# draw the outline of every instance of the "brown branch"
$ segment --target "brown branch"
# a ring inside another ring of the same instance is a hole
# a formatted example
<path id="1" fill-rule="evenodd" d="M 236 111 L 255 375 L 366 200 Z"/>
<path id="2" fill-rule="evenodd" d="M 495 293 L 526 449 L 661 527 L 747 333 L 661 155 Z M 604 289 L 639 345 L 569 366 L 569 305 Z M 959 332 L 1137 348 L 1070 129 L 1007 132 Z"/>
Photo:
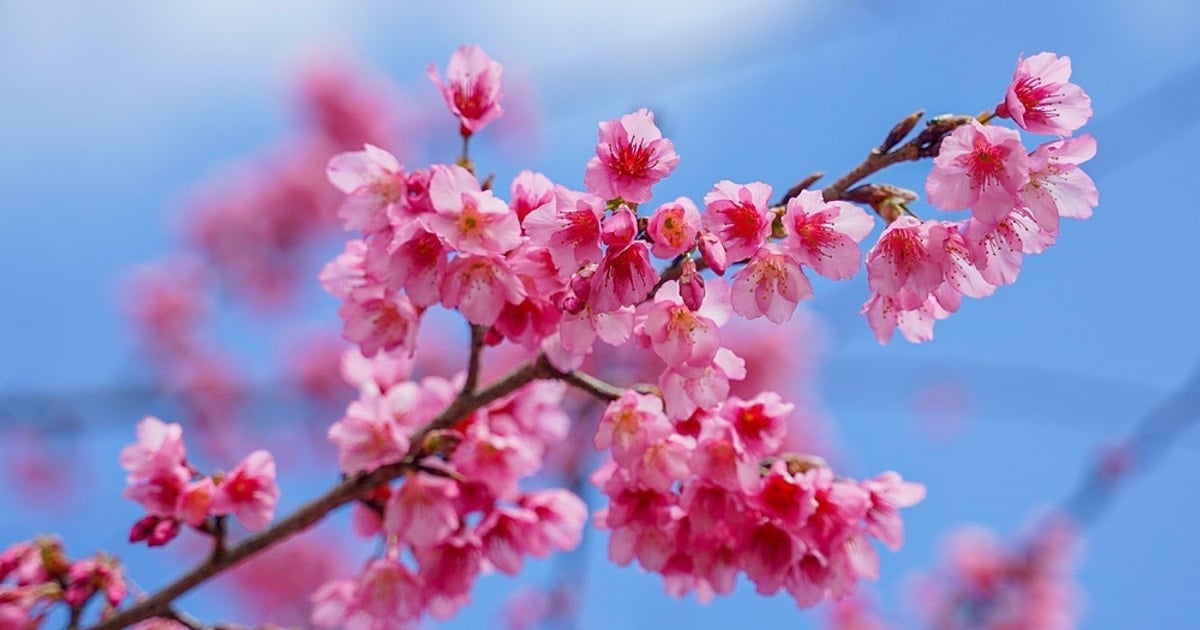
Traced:
<path id="1" fill-rule="evenodd" d="M 474 394 L 478 384 L 478 380 L 481 369 L 482 352 L 484 343 L 484 335 L 487 329 L 485 326 L 471 325 L 470 327 L 471 335 L 468 367 L 465 382 L 463 388 L 463 394 L 468 395 Z"/>
<path id="2" fill-rule="evenodd" d="M 829 186 L 821 190 L 825 201 L 843 200 L 849 188 L 860 181 L 889 166 L 906 161 L 915 161 L 923 158 L 936 156 L 941 142 L 944 137 L 958 127 L 977 118 L 970 116 L 956 115 L 938 116 L 927 121 L 926 126 L 918 135 L 897 149 L 889 152 L 885 147 L 898 141 L 897 133 L 911 128 L 919 118 L 920 111 L 901 120 L 893 129 L 880 147 L 873 149 L 861 163 Z"/>

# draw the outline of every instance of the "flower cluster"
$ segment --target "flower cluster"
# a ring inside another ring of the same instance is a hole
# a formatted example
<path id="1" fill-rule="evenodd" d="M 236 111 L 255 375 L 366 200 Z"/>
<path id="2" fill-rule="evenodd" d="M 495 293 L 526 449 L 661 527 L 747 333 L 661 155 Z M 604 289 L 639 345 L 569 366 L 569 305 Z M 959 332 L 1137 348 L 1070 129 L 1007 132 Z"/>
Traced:
<path id="1" fill-rule="evenodd" d="M 879 539 L 894 550 L 904 542 L 899 509 L 916 504 L 924 497 L 924 486 L 904 481 L 893 471 L 863 482 L 837 477 L 820 458 L 781 452 L 790 405 L 771 392 L 749 400 L 731 398 L 713 410 L 699 410 L 685 421 L 671 422 L 657 397 L 629 392 L 608 406 L 594 441 L 598 449 L 611 449 L 612 459 L 592 477 L 611 502 L 594 516 L 598 527 L 612 531 L 608 553 L 613 561 L 625 566 L 636 559 L 643 568 L 663 574 L 668 592 L 678 597 L 695 590 L 702 601 L 732 592 L 737 575 L 743 571 L 761 594 L 773 594 L 784 588 L 805 609 L 829 597 L 838 599 L 853 592 L 858 578 L 878 578 L 878 559 L 868 537 Z"/>
<path id="2" fill-rule="evenodd" d="M 872 294 L 862 310 L 880 342 L 887 342 L 897 328 L 911 342 L 931 340 L 934 322 L 958 310 L 964 296 L 978 298 L 991 295 L 997 287 L 1016 281 L 1024 255 L 1040 253 L 1057 241 L 1061 217 L 1088 219 L 1099 200 L 1095 185 L 1079 165 L 1095 156 L 1096 142 L 1089 134 L 1045 142 L 1029 153 L 1016 130 L 989 125 L 974 120 L 956 129 L 943 140 L 925 186 L 929 201 L 941 210 L 970 209 L 971 217 L 960 221 L 921 220 L 904 215 L 891 223 L 867 256 L 868 281 Z M 1068 83 L 1070 60 L 1043 53 L 1020 62 L 1004 103 L 997 108 L 996 116 L 1010 116 L 1021 128 L 1038 133 L 1069 134 L 1083 125 L 1091 114 L 1090 101 L 1078 86 Z"/>
<path id="3" fill-rule="evenodd" d="M 272 455 L 264 450 L 257 450 L 248 455 L 231 472 L 202 475 L 186 462 L 181 425 L 165 423 L 154 417 L 146 417 L 137 425 L 137 443 L 126 446 L 120 454 L 121 465 L 128 472 L 125 496 L 141 504 L 148 514 L 132 526 L 129 537 L 131 542 L 145 541 L 149 546 L 160 546 L 173 539 L 184 524 L 216 535 L 211 519 L 232 515 L 248 530 L 255 531 L 264 527 L 273 517 L 279 491 L 275 479 L 275 464 Z"/>
<path id="4" fill-rule="evenodd" d="M 565 437 L 568 425 L 560 404 L 565 389 L 561 383 L 535 382 L 471 414 L 452 428 L 428 437 L 415 451 L 430 453 L 421 458 L 422 471 L 409 474 L 396 486 L 383 485 L 355 507 L 355 530 L 362 536 L 381 536 L 387 552 L 370 563 L 358 578 L 329 582 L 314 594 L 313 623 L 323 627 L 391 627 L 417 621 L 426 611 L 445 619 L 468 600 L 472 584 L 481 573 L 496 570 L 512 575 L 520 571 L 524 556 L 546 557 L 553 551 L 572 550 L 580 541 L 587 510 L 580 497 L 561 489 L 522 490 L 519 481 L 539 471 L 545 450 Z M 414 450 L 408 439 L 448 405 L 462 384 L 439 377 L 409 380 L 408 363 L 380 354 L 369 361 L 354 352 L 347 357 L 361 394 L 329 431 L 329 438 L 337 445 L 341 469 L 348 475 L 399 462 Z M 415 567 L 404 559 L 414 558 Z"/>
<path id="5" fill-rule="evenodd" d="M 913 593 L 917 607 L 932 628 L 978 628 L 994 630 L 1013 628 L 1032 628 L 1047 630 L 1073 628 L 1077 624 L 1079 597 L 1072 575 L 1077 534 L 1063 522 L 1056 522 L 1039 532 L 1023 547 L 1010 548 L 999 541 L 991 532 L 979 527 L 963 529 L 950 536 L 945 546 L 943 565 L 931 573 L 920 576 Z"/>
<path id="6" fill-rule="evenodd" d="M 106 616 L 114 610 L 126 596 L 127 590 L 122 569 L 116 559 L 99 554 L 91 558 L 72 562 L 66 557 L 61 542 L 54 538 L 40 537 L 32 541 L 17 543 L 0 552 L 0 628 L 25 629 L 38 627 L 55 604 L 65 604 L 76 616 L 96 594 L 103 594 L 104 606 L 101 616 Z"/>

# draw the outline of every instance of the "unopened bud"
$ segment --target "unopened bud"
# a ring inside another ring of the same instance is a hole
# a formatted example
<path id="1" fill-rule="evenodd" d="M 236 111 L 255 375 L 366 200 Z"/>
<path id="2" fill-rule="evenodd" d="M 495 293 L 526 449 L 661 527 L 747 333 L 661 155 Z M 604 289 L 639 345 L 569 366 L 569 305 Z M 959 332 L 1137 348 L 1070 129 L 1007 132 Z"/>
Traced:
<path id="1" fill-rule="evenodd" d="M 684 303 L 690 310 L 695 311 L 699 310 L 704 299 L 705 293 L 704 281 L 697 269 L 694 261 L 689 254 L 683 262 L 681 275 L 679 281 L 679 289 L 681 297 Z"/>
<path id="2" fill-rule="evenodd" d="M 179 522 L 171 517 L 160 521 L 146 539 L 147 546 L 155 547 L 164 545 L 174 539 L 179 532 Z"/>
<path id="3" fill-rule="evenodd" d="M 701 232 L 697 242 L 699 251 L 703 260 L 709 268 L 719 275 L 723 275 L 728 266 L 727 258 L 725 249 L 716 235 L 706 230 Z"/>
<path id="4" fill-rule="evenodd" d="M 133 543 L 137 543 L 147 539 L 161 520 L 159 516 L 149 515 L 137 521 L 131 528 L 129 535 L 129 542 Z"/>
<path id="5" fill-rule="evenodd" d="M 637 232 L 637 221 L 635 216 L 628 207 L 622 206 L 614 211 L 612 215 L 605 219 L 602 229 L 602 239 L 605 244 L 614 248 L 623 248 L 632 242 Z"/>
<path id="6" fill-rule="evenodd" d="M 586 302 L 590 296 L 592 278 L 595 272 L 594 267 L 587 267 L 578 271 L 572 278 L 570 284 L 571 290 L 578 299 Z"/>

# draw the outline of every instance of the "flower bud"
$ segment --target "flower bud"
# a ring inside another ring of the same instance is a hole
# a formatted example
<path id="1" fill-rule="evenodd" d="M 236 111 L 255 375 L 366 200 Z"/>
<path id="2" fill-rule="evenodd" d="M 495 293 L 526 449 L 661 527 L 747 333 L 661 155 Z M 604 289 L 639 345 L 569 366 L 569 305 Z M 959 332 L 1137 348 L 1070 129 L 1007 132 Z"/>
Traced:
<path id="1" fill-rule="evenodd" d="M 705 295 L 704 280 L 697 270 L 695 262 L 690 255 L 683 260 L 682 271 L 679 280 L 679 291 L 684 304 L 692 311 L 699 310 Z"/>
<path id="2" fill-rule="evenodd" d="M 701 232 L 698 241 L 698 248 L 702 258 L 710 269 L 719 275 L 723 275 L 728 265 L 726 254 L 724 247 L 716 235 L 706 230 Z"/>
<path id="3" fill-rule="evenodd" d="M 174 539 L 179 532 L 179 522 L 171 518 L 163 519 L 155 526 L 146 540 L 147 545 L 151 547 L 155 547 L 164 545 Z"/>
<path id="4" fill-rule="evenodd" d="M 637 232 L 637 223 L 636 218 L 626 205 L 614 210 L 612 215 L 605 220 L 602 227 L 602 239 L 605 244 L 614 248 L 623 248 L 632 242 Z"/>

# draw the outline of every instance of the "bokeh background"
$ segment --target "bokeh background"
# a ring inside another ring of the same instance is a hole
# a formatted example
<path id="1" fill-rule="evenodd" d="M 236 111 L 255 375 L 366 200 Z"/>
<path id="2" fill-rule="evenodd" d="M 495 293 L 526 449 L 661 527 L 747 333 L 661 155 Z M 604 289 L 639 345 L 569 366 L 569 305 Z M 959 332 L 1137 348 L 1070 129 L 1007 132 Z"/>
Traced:
<path id="1" fill-rule="evenodd" d="M 1 547 L 43 531 L 62 534 L 73 557 L 103 549 L 127 559 L 134 581 L 151 590 L 196 558 L 185 551 L 132 549 L 124 540 L 139 507 L 120 498 L 124 478 L 115 458 L 141 415 L 170 408 L 145 388 L 146 374 L 120 306 L 123 282 L 137 265 L 166 257 L 180 247 L 180 214 L 196 184 L 281 141 L 299 124 L 292 102 L 298 73 L 315 59 L 347 59 L 397 84 L 428 141 L 416 152 L 427 160 L 452 160 L 458 147 L 452 119 L 441 111 L 424 69 L 463 43 L 478 43 L 504 64 L 515 122 L 484 139 L 476 161 L 505 184 L 522 167 L 542 171 L 555 181 L 579 187 L 599 121 L 650 106 L 683 158 L 675 175 L 655 190 L 657 199 L 702 195 L 719 179 L 767 181 L 780 192 L 815 169 L 836 175 L 856 164 L 894 122 L 911 111 L 975 113 L 998 103 L 1019 55 L 1051 50 L 1072 57 L 1075 80 L 1092 95 L 1099 156 L 1085 168 L 1100 187 L 1100 205 L 1091 221 L 1065 223 L 1057 248 L 1026 261 L 1020 282 L 938 324 L 934 343 L 877 345 L 857 310 L 867 295 L 864 277 L 842 284 L 819 283 L 810 306 L 822 329 L 821 342 L 796 349 L 820 357 L 815 390 L 827 415 L 843 471 L 861 477 L 892 468 L 928 485 L 927 501 L 907 513 L 906 548 L 883 557 L 883 580 L 870 590 L 887 615 L 905 626 L 915 623 L 905 595 L 909 574 L 936 562 L 942 536 L 962 524 L 981 523 L 1014 540 L 1034 517 L 1071 494 L 1098 451 L 1120 439 L 1161 400 L 1182 387 L 1199 362 L 1196 153 L 1200 130 L 1200 4 L 1179 0 L 982 4 L 801 1 L 383 3 L 379 2 L 29 3 L 0 0 L 0 364 Z M 1078 570 L 1086 628 L 1187 627 L 1200 617 L 1200 547 L 1195 538 L 1200 441 L 1186 430 L 1173 438 L 1158 463 L 1126 483 L 1088 530 Z M 665 596 L 658 577 L 605 561 L 605 535 L 589 536 L 580 626 L 738 628 L 746 624 L 813 627 L 820 614 L 798 611 L 788 597 L 758 598 L 749 586 L 706 606 Z M 297 299 L 282 328 L 270 312 L 224 308 L 215 334 L 245 361 L 250 380 L 269 390 L 281 342 L 300 327 L 337 327 L 334 301 L 319 294 Z M 481 582 L 476 602 L 448 627 L 488 625 L 518 586 L 554 579 L 553 563 L 535 563 L 519 580 L 490 576 Z M 305 465 L 329 456 L 307 453 L 281 463 L 286 507 L 316 494 L 333 480 L 332 469 Z M 238 614 L 220 587 L 206 587 L 184 600 L 184 608 L 209 621 Z M 258 417 L 285 440 L 296 409 L 264 395 Z M 877 179 L 922 190 L 925 164 L 892 170 Z M 1179 426 L 1197 411 L 1184 405 Z"/>

